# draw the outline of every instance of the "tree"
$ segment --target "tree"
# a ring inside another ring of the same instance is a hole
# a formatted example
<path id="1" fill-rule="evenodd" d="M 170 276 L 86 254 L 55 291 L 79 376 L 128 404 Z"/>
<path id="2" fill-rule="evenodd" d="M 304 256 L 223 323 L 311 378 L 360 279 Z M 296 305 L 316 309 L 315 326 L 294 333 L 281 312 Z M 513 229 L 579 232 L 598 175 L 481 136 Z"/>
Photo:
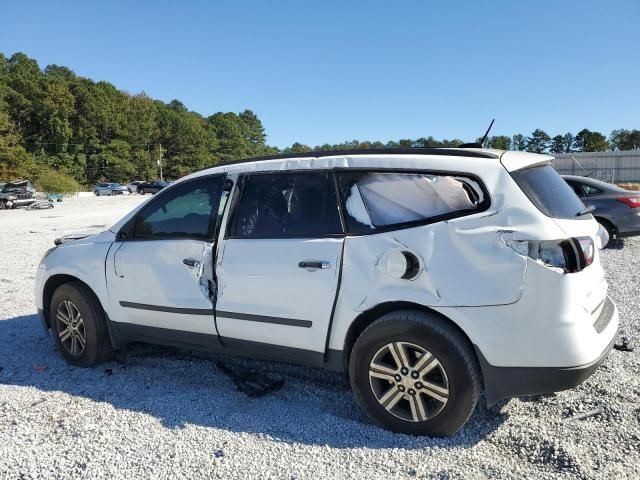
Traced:
<path id="1" fill-rule="evenodd" d="M 512 138 L 512 149 L 518 151 L 524 151 L 526 148 L 526 139 L 524 135 L 520 134 L 515 134 Z"/>
<path id="2" fill-rule="evenodd" d="M 511 138 L 507 136 L 493 136 L 488 139 L 488 147 L 501 150 L 509 150 L 511 146 Z"/>
<path id="3" fill-rule="evenodd" d="M 546 151 L 549 145 L 551 139 L 547 133 L 540 129 L 536 129 L 531 136 L 526 138 L 526 150 L 530 152 L 538 153 L 542 153 Z"/>
<path id="4" fill-rule="evenodd" d="M 303 153 L 312 151 L 312 148 L 310 146 L 302 144 L 298 142 L 293 143 L 290 147 L 283 149 L 283 153 Z"/>
<path id="5" fill-rule="evenodd" d="M 609 144 L 605 136 L 599 132 L 593 132 L 587 129 L 582 129 L 575 137 L 573 144 L 573 150 L 580 152 L 594 152 L 605 151 L 609 149 Z"/>
<path id="6" fill-rule="evenodd" d="M 610 135 L 609 140 L 610 145 L 613 150 L 618 150 L 622 151 L 629 150 L 640 150 L 640 130 L 633 129 L 635 130 L 617 129 L 619 130 L 613 130 Z"/>
<path id="7" fill-rule="evenodd" d="M 567 133 L 563 135 L 557 135 L 552 138 L 549 147 L 549 151 L 553 153 L 568 153 L 572 151 L 572 146 L 574 141 L 574 137 L 571 133 Z"/>

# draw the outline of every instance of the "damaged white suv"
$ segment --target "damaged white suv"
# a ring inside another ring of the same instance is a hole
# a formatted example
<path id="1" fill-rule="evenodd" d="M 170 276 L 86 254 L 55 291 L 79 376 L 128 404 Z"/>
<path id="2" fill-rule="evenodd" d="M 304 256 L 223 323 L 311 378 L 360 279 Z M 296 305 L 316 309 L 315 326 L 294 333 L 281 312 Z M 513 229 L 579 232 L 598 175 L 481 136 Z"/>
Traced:
<path id="1" fill-rule="evenodd" d="M 602 362 L 612 346 L 618 330 L 618 310 L 609 298 L 597 248 L 598 223 L 550 164 L 552 156 L 473 149 L 388 150 L 324 152 L 255 159 L 226 164 L 187 176 L 146 201 L 107 231 L 84 238 L 66 238 L 46 254 L 37 272 L 37 306 L 45 329 L 51 330 L 63 357 L 73 365 L 91 366 L 108 359 L 113 351 L 134 340 L 313 365 L 348 372 L 357 402 L 373 421 L 390 430 L 412 434 L 451 435 L 471 416 L 482 390 L 489 404 L 508 397 L 557 391 L 580 384 Z"/>

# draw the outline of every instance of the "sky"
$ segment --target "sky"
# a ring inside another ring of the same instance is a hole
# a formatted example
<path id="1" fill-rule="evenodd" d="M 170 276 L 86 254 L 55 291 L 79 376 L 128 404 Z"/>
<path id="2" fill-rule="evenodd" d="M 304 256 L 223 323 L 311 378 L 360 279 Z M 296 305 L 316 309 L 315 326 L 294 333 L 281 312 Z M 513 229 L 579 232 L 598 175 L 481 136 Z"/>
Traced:
<path id="1" fill-rule="evenodd" d="M 297 141 L 313 146 L 355 139 L 384 141 L 430 136 L 471 141 L 483 134 L 492 117 L 497 119 L 492 134 L 528 133 L 540 127 L 552 135 L 587 128 L 607 133 L 616 128 L 640 128 L 640 1 L 636 0 L 438 1 L 332 1 L 241 1 L 60 1 L 0 0 L 0 51 L 8 56 L 20 51 L 37 60 L 42 68 L 49 64 L 65 65 L 79 75 L 110 82 L 120 89 L 169 102 L 176 97 L 190 109 L 207 116 L 219 111 L 254 110 L 265 126 L 269 144 L 283 148 Z"/>

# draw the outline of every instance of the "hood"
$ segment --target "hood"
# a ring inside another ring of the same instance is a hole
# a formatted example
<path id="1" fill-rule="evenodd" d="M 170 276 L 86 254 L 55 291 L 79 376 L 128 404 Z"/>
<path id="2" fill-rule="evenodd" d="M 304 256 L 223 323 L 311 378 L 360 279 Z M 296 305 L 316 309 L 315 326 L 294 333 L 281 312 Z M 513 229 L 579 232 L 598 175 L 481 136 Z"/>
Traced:
<path id="1" fill-rule="evenodd" d="M 32 191 L 34 190 L 32 186 L 30 181 L 26 180 L 19 181 L 11 182 L 5 184 L 2 188 L 2 193 L 17 192 L 21 192 Z"/>
<path id="2" fill-rule="evenodd" d="M 59 237 L 54 240 L 54 244 L 57 246 L 75 245 L 95 243 L 112 243 L 115 239 L 115 235 L 109 229 L 102 232 L 94 234 L 86 232 L 82 233 L 75 233 L 69 234 Z"/>

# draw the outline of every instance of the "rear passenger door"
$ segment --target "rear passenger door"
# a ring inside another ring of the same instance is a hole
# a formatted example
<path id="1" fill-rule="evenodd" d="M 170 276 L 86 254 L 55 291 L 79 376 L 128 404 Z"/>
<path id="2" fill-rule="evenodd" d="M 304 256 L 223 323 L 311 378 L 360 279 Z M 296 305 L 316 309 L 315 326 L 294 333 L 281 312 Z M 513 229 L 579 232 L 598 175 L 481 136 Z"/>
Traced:
<path id="1" fill-rule="evenodd" d="M 224 240 L 218 253 L 216 270 L 219 286 L 216 308 L 216 321 L 219 333 L 226 345 L 248 345 L 242 341 L 256 342 L 323 353 L 337 289 L 342 256 L 343 236 L 332 173 L 325 171 L 310 172 L 288 172 L 252 173 L 240 177 L 232 206 Z"/>

